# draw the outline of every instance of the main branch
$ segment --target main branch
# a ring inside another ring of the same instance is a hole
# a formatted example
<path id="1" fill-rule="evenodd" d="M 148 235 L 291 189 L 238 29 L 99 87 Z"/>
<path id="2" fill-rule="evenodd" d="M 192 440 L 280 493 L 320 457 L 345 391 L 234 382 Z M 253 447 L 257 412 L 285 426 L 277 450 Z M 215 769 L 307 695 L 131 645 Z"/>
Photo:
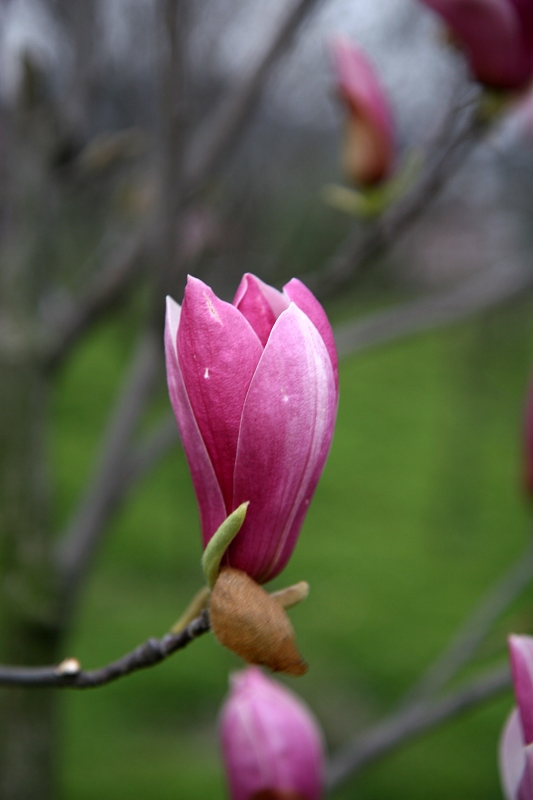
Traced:
<path id="1" fill-rule="evenodd" d="M 322 269 L 306 277 L 306 282 L 313 291 L 321 297 L 336 293 L 351 282 L 356 275 L 389 246 L 398 240 L 420 216 L 470 154 L 487 132 L 488 124 L 480 115 L 480 96 L 463 92 L 463 97 L 450 110 L 420 174 L 412 187 L 363 232 L 356 226 Z"/>
<path id="2" fill-rule="evenodd" d="M 75 659 L 68 659 L 56 666 L 29 668 L 31 667 L 18 667 L 0 666 L 0 685 L 59 688 L 70 688 L 81 689 L 98 687 L 123 677 L 141 669 L 150 667 L 169 657 L 172 653 L 184 648 L 191 642 L 210 630 L 209 616 L 206 610 L 191 622 L 184 630 L 177 634 L 167 634 L 160 639 L 150 638 L 130 652 L 119 659 L 101 668 L 89 671 L 80 670 Z"/>

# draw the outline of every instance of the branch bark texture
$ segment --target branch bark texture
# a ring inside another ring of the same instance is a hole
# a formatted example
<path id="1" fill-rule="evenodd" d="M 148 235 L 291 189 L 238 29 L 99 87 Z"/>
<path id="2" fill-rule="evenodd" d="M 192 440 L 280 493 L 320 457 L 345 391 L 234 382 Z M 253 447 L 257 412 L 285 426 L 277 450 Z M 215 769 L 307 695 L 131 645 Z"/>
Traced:
<path id="1" fill-rule="evenodd" d="M 68 659 L 56 666 L 31 668 L 27 667 L 10 667 L 0 666 L 0 685 L 57 688 L 72 688 L 76 689 L 95 688 L 131 674 L 136 671 L 153 666 L 165 659 L 175 652 L 184 648 L 191 642 L 210 630 L 210 625 L 208 612 L 203 612 L 178 634 L 168 634 L 160 639 L 150 638 L 130 652 L 119 659 L 99 669 L 88 671 L 76 670 L 74 659 Z"/>

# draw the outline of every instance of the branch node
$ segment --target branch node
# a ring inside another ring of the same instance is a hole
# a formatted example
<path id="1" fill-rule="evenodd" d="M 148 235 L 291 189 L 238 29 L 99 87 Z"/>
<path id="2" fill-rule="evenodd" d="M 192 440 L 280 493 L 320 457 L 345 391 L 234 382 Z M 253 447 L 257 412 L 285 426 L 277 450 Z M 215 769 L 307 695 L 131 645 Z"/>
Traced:
<path id="1" fill-rule="evenodd" d="M 81 665 L 79 661 L 75 658 L 70 657 L 66 658 L 62 661 L 56 666 L 54 671 L 56 675 L 66 678 L 71 677 L 76 677 L 81 671 Z"/>

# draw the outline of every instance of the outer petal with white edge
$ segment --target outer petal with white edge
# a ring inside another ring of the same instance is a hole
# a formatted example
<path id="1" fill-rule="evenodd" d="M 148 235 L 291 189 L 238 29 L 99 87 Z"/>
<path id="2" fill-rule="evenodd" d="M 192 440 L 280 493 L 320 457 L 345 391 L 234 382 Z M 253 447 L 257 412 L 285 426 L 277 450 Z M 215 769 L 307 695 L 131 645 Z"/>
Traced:
<path id="1" fill-rule="evenodd" d="M 207 539 L 205 532 L 210 531 L 212 535 L 226 517 L 226 511 L 221 491 L 197 424 L 186 392 L 178 362 L 176 346 L 177 335 L 180 319 L 180 306 L 171 298 L 167 296 L 167 306 L 165 330 L 165 349 L 168 385 L 172 406 L 177 419 L 184 447 L 197 497 L 205 546 Z"/>
<path id="2" fill-rule="evenodd" d="M 322 337 L 329 354 L 335 378 L 336 385 L 338 388 L 338 358 L 332 329 L 324 309 L 312 293 L 300 280 L 294 278 L 284 286 L 284 294 L 288 297 L 289 301 L 294 302 L 308 317 L 315 326 Z"/>

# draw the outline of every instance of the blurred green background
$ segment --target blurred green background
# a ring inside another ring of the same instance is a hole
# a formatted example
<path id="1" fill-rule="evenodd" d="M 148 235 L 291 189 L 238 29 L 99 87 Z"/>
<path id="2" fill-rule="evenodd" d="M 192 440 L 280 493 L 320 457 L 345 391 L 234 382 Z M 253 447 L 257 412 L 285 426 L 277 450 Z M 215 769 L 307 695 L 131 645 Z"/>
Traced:
<path id="1" fill-rule="evenodd" d="M 484 592 L 526 544 L 531 516 L 521 488 L 521 430 L 524 400 L 533 349 L 533 303 L 530 299 L 454 327 L 369 351 L 342 362 L 339 418 L 332 451 L 291 562 L 275 586 L 306 579 L 312 585 L 309 599 L 291 612 L 301 650 L 311 665 L 307 676 L 285 682 L 304 697 L 322 723 L 330 752 L 394 707 L 424 669 L 430 664 Z M 198 799 L 226 797 L 218 751 L 216 717 L 227 688 L 228 674 L 241 666 L 237 658 L 217 644 L 209 634 L 156 667 L 97 690 L 66 691 L 62 697 L 63 735 L 63 784 L 68 800 L 107 798 Z M 66 655 L 77 655 L 85 668 L 100 666 L 170 627 L 201 582 L 199 528 L 195 499 L 183 453 L 175 449 L 135 491 L 115 522 L 88 585 L 77 630 Z M 383 759 L 335 794 L 338 798 L 434 800 L 456 797 L 486 800 L 501 798 L 495 755 L 499 733 L 512 701 L 510 694 Z M 62 374 L 54 398 L 55 429 L 52 442 L 60 519 L 65 519 L 90 471 L 99 433 L 133 341 L 128 310 L 92 334 Z M 507 631 L 528 632 L 533 626 L 529 593 L 496 626 L 478 657 L 483 665 L 503 656 Z M 345 303 L 328 308 L 334 322 L 345 315 Z M 170 407 L 163 385 L 155 412 Z"/>

